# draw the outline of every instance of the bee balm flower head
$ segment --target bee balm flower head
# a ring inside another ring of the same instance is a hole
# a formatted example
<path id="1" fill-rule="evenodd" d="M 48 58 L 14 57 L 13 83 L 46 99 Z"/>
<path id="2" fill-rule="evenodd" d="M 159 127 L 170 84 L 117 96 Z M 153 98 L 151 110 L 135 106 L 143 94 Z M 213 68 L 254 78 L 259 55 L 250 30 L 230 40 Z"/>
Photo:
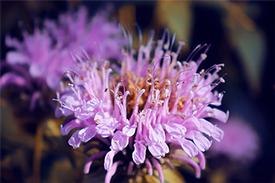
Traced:
<path id="1" fill-rule="evenodd" d="M 7 54 L 5 60 L 0 66 L 1 73 L 0 78 L 0 91 L 6 91 L 5 99 L 12 105 L 16 112 L 16 117 L 18 115 L 33 119 L 37 123 L 44 117 L 48 118 L 53 116 L 54 106 L 51 100 L 55 92 L 61 89 L 60 82 L 63 77 L 64 72 L 73 68 L 75 63 L 71 60 L 72 54 L 76 50 L 85 49 L 91 58 L 95 58 L 100 65 L 106 59 L 111 59 L 116 60 L 121 58 L 121 48 L 125 42 L 122 35 L 120 27 L 116 23 L 109 20 L 109 15 L 108 11 L 98 13 L 91 19 L 88 18 L 86 9 L 82 8 L 75 12 L 70 12 L 59 16 L 58 21 L 47 20 L 40 29 L 36 28 L 32 33 L 28 33 L 24 32 L 22 41 L 14 38 L 7 37 L 6 42 L 6 46 L 12 48 Z"/>
<path id="2" fill-rule="evenodd" d="M 98 141 L 105 142 L 92 146 L 99 148 L 100 152 L 93 155 L 89 158 L 85 167 L 85 172 L 89 172 L 89 167 L 94 160 L 104 157 L 104 167 L 107 171 L 106 182 L 110 181 L 118 166 L 128 167 L 128 173 L 132 173 L 136 168 L 145 167 L 149 174 L 153 174 L 153 169 L 157 170 L 161 183 L 164 179 L 161 164 L 166 163 L 170 164 L 175 160 L 192 166 L 196 172 L 196 176 L 200 177 L 200 172 L 205 166 L 205 159 L 203 153 L 212 145 L 212 140 L 221 141 L 224 132 L 207 120 L 213 118 L 223 122 L 227 122 L 228 114 L 215 107 L 221 105 L 222 94 L 212 90 L 221 82 L 225 81 L 217 75 L 223 64 L 215 65 L 207 70 L 198 71 L 198 66 L 206 57 L 207 45 L 198 45 L 185 62 L 179 62 L 177 58 L 182 46 L 181 42 L 175 52 L 170 49 L 173 43 L 169 37 L 164 36 L 164 38 L 155 42 L 151 38 L 146 45 L 141 45 L 137 51 L 125 52 L 119 71 L 114 72 L 108 63 L 100 67 L 94 61 L 78 56 L 79 68 L 69 75 L 71 82 L 70 87 L 67 92 L 57 96 L 61 105 L 60 109 L 64 115 L 73 115 L 75 118 L 61 127 L 64 136 L 75 129 L 68 143 L 74 148 L 78 148 L 83 143 L 91 141 Z M 198 59 L 194 61 L 192 57 L 200 55 Z"/>
<path id="3" fill-rule="evenodd" d="M 260 147 L 259 149 L 260 144 L 259 137 L 257 133 L 249 123 L 241 118 L 236 116 L 231 116 L 228 121 L 229 123 L 225 125 L 222 125 L 221 128 L 225 133 L 223 141 L 221 143 L 217 143 L 213 145 L 213 148 L 211 148 L 211 152 L 215 155 L 225 155 L 239 164 L 246 165 L 252 162 L 257 158 L 257 156 L 260 152 Z"/>
<path id="4" fill-rule="evenodd" d="M 88 18 L 86 9 L 82 8 L 75 13 L 62 14 L 59 18 L 57 22 L 49 20 L 46 21 L 43 29 L 35 29 L 33 34 L 25 33 L 23 35 L 23 41 L 7 37 L 6 41 L 6 45 L 15 49 L 7 53 L 6 61 L 10 64 L 15 65 L 26 65 L 32 77 L 37 78 L 41 78 L 46 81 L 47 86 L 54 90 L 57 90 L 64 72 L 74 67 L 74 63 L 71 58 L 71 53 L 82 48 L 86 50 L 92 58 L 96 58 L 98 62 L 100 62 L 105 59 L 117 59 L 121 57 L 121 47 L 124 43 L 120 28 L 116 23 L 109 21 L 108 17 L 108 13 L 101 12 L 97 14 L 91 19 Z"/>

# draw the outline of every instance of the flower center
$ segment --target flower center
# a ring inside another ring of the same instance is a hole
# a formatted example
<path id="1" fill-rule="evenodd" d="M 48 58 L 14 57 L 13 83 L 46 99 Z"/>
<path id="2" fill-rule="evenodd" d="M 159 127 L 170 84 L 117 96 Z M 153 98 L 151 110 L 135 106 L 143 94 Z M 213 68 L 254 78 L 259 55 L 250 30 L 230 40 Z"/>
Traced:
<path id="1" fill-rule="evenodd" d="M 118 95 L 122 97 L 126 90 L 130 92 L 127 98 L 127 117 L 130 117 L 132 114 L 135 106 L 138 105 L 139 111 L 142 111 L 145 107 L 152 108 L 155 106 L 162 106 L 165 100 L 167 100 L 169 109 L 170 111 L 174 106 L 176 98 L 175 92 L 176 88 L 176 79 L 172 80 L 167 78 L 162 80 L 159 79 L 159 77 L 153 77 L 150 70 L 148 70 L 146 76 L 139 76 L 132 72 L 128 72 L 120 76 L 115 77 L 112 83 L 112 89 L 113 91 L 119 82 L 123 85 L 119 89 Z M 185 99 L 184 97 L 180 97 L 177 102 L 177 109 L 180 110 L 183 108 Z M 139 93 L 143 88 L 145 91 L 139 99 L 137 102 L 137 99 Z M 114 96 L 112 93 L 112 99 Z"/>

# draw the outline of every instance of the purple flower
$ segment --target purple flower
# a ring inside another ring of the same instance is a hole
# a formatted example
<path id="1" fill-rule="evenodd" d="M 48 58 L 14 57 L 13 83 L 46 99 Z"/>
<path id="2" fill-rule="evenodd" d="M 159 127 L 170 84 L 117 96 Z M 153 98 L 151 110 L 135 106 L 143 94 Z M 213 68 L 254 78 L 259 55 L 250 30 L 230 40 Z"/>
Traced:
<path id="1" fill-rule="evenodd" d="M 0 90 L 3 91 L 5 99 L 11 104 L 16 116 L 27 118 L 27 121 L 35 121 L 28 125 L 35 129 L 35 126 L 45 118 L 54 117 L 54 107 L 52 99 L 56 91 L 64 89 L 60 84 L 65 72 L 74 68 L 75 63 L 71 57 L 76 54 L 77 50 L 85 49 L 88 53 L 92 60 L 96 60 L 100 65 L 106 59 L 112 59 L 117 60 L 121 58 L 121 49 L 124 44 L 124 40 L 119 27 L 116 23 L 109 20 L 109 11 L 97 13 L 92 19 L 88 18 L 86 9 L 82 8 L 75 13 L 71 12 L 60 16 L 57 22 L 47 20 L 41 29 L 36 28 L 32 34 L 24 32 L 22 41 L 8 37 L 6 39 L 6 46 L 13 49 L 7 53 L 4 63 L 0 67 L 1 71 L 0 82 Z M 76 99 L 68 97 L 66 103 L 69 108 L 77 108 L 76 116 L 82 119 L 89 117 L 89 111 L 98 103 L 94 99 L 86 103 L 85 106 L 78 104 Z M 69 109 L 64 109 L 63 112 L 69 112 Z M 88 138 L 85 134 L 83 138 Z M 91 131 L 89 128 L 86 132 Z"/>
<path id="2" fill-rule="evenodd" d="M 221 126 L 221 128 L 225 133 L 223 141 L 220 143 L 215 143 L 211 149 L 212 154 L 222 154 L 227 156 L 233 160 L 237 161 L 238 163 L 243 162 L 241 163 L 246 164 L 254 160 L 257 156 L 259 152 L 259 139 L 258 135 L 252 127 L 246 122 L 242 119 L 236 116 L 228 119 L 229 123 L 226 125 Z"/>
<path id="3" fill-rule="evenodd" d="M 125 52 L 121 64 L 121 70 L 113 73 L 108 63 L 99 67 L 97 63 L 79 56 L 79 66 L 74 73 L 70 75 L 71 83 L 67 93 L 59 95 L 57 99 L 61 105 L 60 109 L 64 115 L 73 114 L 75 119 L 61 127 L 61 131 L 75 130 L 68 143 L 74 148 L 89 140 L 104 141 L 109 151 L 105 156 L 104 167 L 108 171 L 105 182 L 109 182 L 117 166 L 127 166 L 131 168 L 147 167 L 149 174 L 154 168 L 159 173 L 160 182 L 164 181 L 163 173 L 161 167 L 161 162 L 170 161 L 174 159 L 191 166 L 195 169 L 198 178 L 201 170 L 205 168 L 205 160 L 203 152 L 209 149 L 212 143 L 212 139 L 219 141 L 223 138 L 223 131 L 210 122 L 209 117 L 223 122 L 227 122 L 228 114 L 218 109 L 221 104 L 223 94 L 213 90 L 220 82 L 224 82 L 223 78 L 218 77 L 218 73 L 223 65 L 215 65 L 207 70 L 197 71 L 201 62 L 206 59 L 207 45 L 198 45 L 185 62 L 179 62 L 177 58 L 182 46 L 181 42 L 176 52 L 170 49 L 173 45 L 168 36 L 162 39 L 155 43 L 151 38 L 146 45 L 141 45 L 138 51 Z M 84 139 L 82 133 L 90 133 L 82 130 L 90 127 L 94 130 Z M 106 147 L 98 146 L 101 151 L 106 150 Z M 199 56 L 196 61 L 192 60 L 195 56 Z M 89 107 L 89 103 L 94 104 Z"/>
<path id="4" fill-rule="evenodd" d="M 28 66 L 28 69 L 32 77 L 37 78 L 43 78 L 49 87 L 54 90 L 58 89 L 62 77 L 65 71 L 72 69 L 75 63 L 71 58 L 72 53 L 84 48 L 92 59 L 96 59 L 98 62 L 102 62 L 106 59 L 114 58 L 118 60 L 121 56 L 121 48 L 124 42 L 119 26 L 115 23 L 108 20 L 108 13 L 103 12 L 99 13 L 91 19 L 88 18 L 86 9 L 83 8 L 75 13 L 68 13 L 60 16 L 57 22 L 47 20 L 43 29 L 36 28 L 33 34 L 25 33 L 23 35 L 23 41 L 7 37 L 6 42 L 6 46 L 13 48 L 13 50 L 7 53 L 6 61 L 11 64 L 24 64 Z"/>

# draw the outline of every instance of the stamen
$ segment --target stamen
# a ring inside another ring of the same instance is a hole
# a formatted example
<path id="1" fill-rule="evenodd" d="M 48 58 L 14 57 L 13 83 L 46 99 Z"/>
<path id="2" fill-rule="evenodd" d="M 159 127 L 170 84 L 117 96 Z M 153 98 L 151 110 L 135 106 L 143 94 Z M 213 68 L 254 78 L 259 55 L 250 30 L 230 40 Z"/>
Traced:
<path id="1" fill-rule="evenodd" d="M 138 107 L 139 101 L 142 95 L 144 94 L 145 90 L 146 89 L 141 89 L 143 90 L 140 90 L 136 99 L 134 109 L 133 114 L 137 114 L 138 110 Z"/>

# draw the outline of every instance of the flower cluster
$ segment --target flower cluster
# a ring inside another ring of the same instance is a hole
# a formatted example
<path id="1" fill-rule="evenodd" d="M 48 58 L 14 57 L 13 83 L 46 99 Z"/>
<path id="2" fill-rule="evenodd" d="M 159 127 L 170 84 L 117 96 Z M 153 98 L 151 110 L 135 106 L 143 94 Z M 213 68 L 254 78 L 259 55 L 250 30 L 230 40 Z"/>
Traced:
<path id="1" fill-rule="evenodd" d="M 61 81 L 64 76 L 64 72 L 73 68 L 75 64 L 72 58 L 72 53 L 85 49 L 92 58 L 96 59 L 99 64 L 106 59 L 110 59 L 117 60 L 121 58 L 121 49 L 125 42 L 120 28 L 118 24 L 109 20 L 109 11 L 101 12 L 97 13 L 92 19 L 88 18 L 87 10 L 83 8 L 74 13 L 72 12 L 66 14 L 60 15 L 58 21 L 47 20 L 41 29 L 36 28 L 32 34 L 24 33 L 22 41 L 14 38 L 6 37 L 6 46 L 13 48 L 7 54 L 5 60 L 0 66 L 1 71 L 0 80 L 0 88 L 6 101 L 11 104 L 14 114 L 21 119 L 27 119 L 28 122 L 24 123 L 25 127 L 34 129 L 38 122 L 50 117 L 54 117 L 54 103 L 52 100 L 56 92 L 64 88 L 60 85 Z"/>
<path id="2" fill-rule="evenodd" d="M 48 20 L 46 21 L 43 29 L 35 29 L 33 34 L 24 33 L 22 42 L 16 39 L 7 37 L 6 41 L 6 45 L 15 49 L 7 53 L 6 61 L 10 64 L 27 65 L 31 76 L 35 78 L 43 78 L 51 89 L 55 90 L 59 87 L 60 81 L 65 71 L 66 71 L 74 67 L 74 63 L 71 58 L 71 53 L 81 48 L 86 50 L 92 58 L 96 58 L 99 62 L 106 59 L 116 58 L 120 58 L 121 50 L 121 46 L 124 41 L 119 27 L 116 23 L 108 21 L 108 13 L 99 13 L 92 19 L 88 19 L 86 8 L 82 8 L 75 13 L 69 13 L 61 15 L 58 21 L 56 22 Z"/>
<path id="3" fill-rule="evenodd" d="M 219 141 L 223 138 L 223 131 L 207 120 L 213 118 L 222 122 L 227 122 L 228 114 L 216 108 L 221 102 L 223 94 L 213 90 L 220 82 L 224 82 L 223 78 L 219 77 L 218 73 L 223 65 L 215 65 L 208 69 L 198 72 L 198 68 L 201 62 L 206 59 L 207 45 L 199 45 L 184 62 L 179 62 L 177 58 L 183 44 L 179 43 L 178 50 L 172 51 L 173 40 L 165 35 L 162 39 L 155 42 L 152 37 L 145 45 L 141 45 L 136 53 L 133 49 L 129 52 L 124 52 L 120 70 L 114 73 L 108 63 L 100 66 L 92 59 L 79 55 L 78 68 L 68 75 L 71 82 L 67 91 L 58 95 L 57 100 L 60 104 L 60 109 L 65 116 L 75 116 L 72 120 L 60 127 L 63 135 L 72 134 L 68 142 L 73 148 L 78 148 L 81 144 L 99 140 L 108 146 L 108 152 L 101 150 L 102 144 L 93 143 L 92 147 L 98 147 L 101 151 L 92 155 L 87 162 L 84 170 L 87 174 L 92 163 L 97 159 L 105 157 L 103 166 L 107 171 L 105 182 L 109 182 L 119 166 L 127 167 L 129 173 L 139 167 L 145 167 L 151 176 L 154 169 L 158 172 L 160 182 L 164 181 L 161 164 L 165 162 L 171 165 L 174 160 L 190 165 L 196 170 L 196 176 L 200 177 L 200 171 L 205 168 L 205 160 L 203 152 L 209 149 L 212 143 L 212 139 Z"/>

